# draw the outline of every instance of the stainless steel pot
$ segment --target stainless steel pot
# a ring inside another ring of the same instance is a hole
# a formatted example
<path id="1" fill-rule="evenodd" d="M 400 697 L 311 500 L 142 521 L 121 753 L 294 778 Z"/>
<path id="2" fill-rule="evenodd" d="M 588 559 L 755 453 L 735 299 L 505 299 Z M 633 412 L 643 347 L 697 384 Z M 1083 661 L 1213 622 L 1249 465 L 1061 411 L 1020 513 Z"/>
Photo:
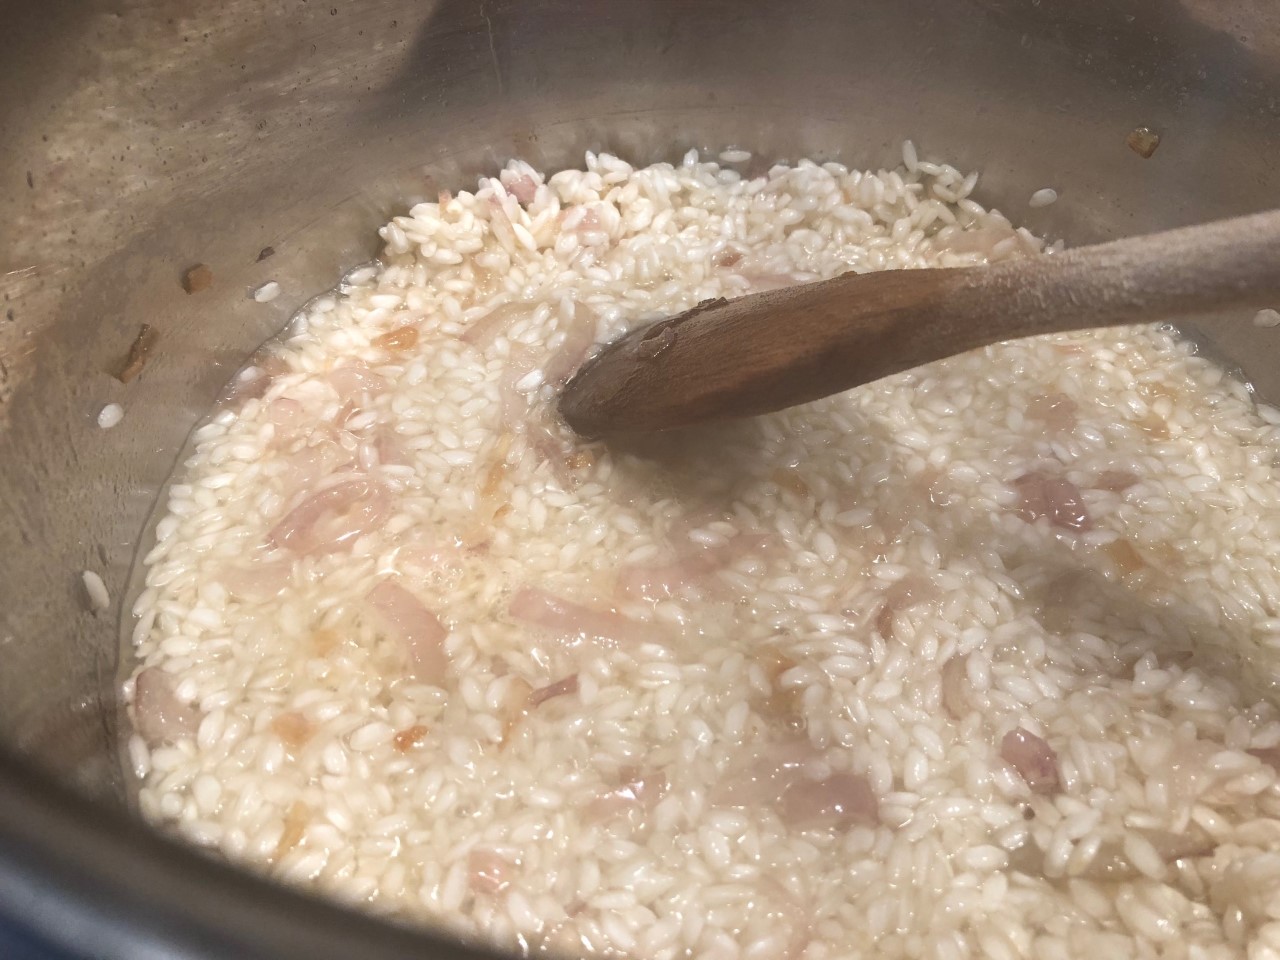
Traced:
<path id="1" fill-rule="evenodd" d="M 145 517 L 187 432 L 242 360 L 307 298 L 374 253 L 374 230 L 396 206 L 470 181 L 516 154 L 547 170 L 580 162 L 583 149 L 612 150 L 640 163 L 675 158 L 690 146 L 747 146 L 765 158 L 827 157 L 858 165 L 894 164 L 902 138 L 984 173 L 979 196 L 1035 230 L 1078 243 L 1280 205 L 1280 7 L 1263 0 L 811 0 L 787 4 L 734 0 L 229 0 L 217 5 L 158 0 L 6 0 L 0 74 L 0 732 L 0 911 L 48 941 L 96 958 L 280 958 L 465 956 L 463 946 L 419 937 L 258 882 L 153 836 L 125 813 L 116 750 L 115 672 L 120 601 Z M 1273 398 L 1280 395 L 1280 330 L 1259 329 L 1242 316 L 1206 344 Z M 156 351 L 142 375 L 126 386 L 112 379 L 143 321 L 160 331 Z M 91 613 L 79 576 L 86 568 L 102 573 L 115 601 L 107 613 Z M 1144 160 L 1126 145 L 1126 134 L 1143 125 L 1162 135 L 1158 152 Z M 198 261 L 212 268 L 213 286 L 193 295 L 180 286 L 181 271 Z M 110 401 L 125 405 L 123 425 L 100 431 L 94 417 Z M 245 292 L 272 278 L 285 293 L 266 308 Z M 1055 206 L 1031 211 L 1026 198 L 1048 184 L 1062 196 Z"/>

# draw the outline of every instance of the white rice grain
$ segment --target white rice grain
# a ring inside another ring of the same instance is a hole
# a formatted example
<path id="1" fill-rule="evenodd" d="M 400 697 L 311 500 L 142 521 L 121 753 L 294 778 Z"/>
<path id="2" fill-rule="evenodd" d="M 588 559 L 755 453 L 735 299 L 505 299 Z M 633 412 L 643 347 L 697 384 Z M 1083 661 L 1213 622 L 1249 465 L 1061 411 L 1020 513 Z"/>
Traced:
<path id="1" fill-rule="evenodd" d="M 110 429 L 117 425 L 123 420 L 124 412 L 123 407 L 117 403 L 111 403 L 102 407 L 97 417 L 97 423 L 100 428 L 105 430 Z"/>
<path id="2" fill-rule="evenodd" d="M 100 575 L 91 570 L 84 570 L 82 574 L 82 580 L 88 599 L 90 607 L 94 612 L 101 612 L 109 609 L 111 601 L 109 593 L 104 581 Z"/>
<path id="3" fill-rule="evenodd" d="M 274 281 L 268 281 L 254 290 L 251 297 L 258 303 L 267 303 L 276 299 L 279 295 L 281 291 L 280 283 Z"/>

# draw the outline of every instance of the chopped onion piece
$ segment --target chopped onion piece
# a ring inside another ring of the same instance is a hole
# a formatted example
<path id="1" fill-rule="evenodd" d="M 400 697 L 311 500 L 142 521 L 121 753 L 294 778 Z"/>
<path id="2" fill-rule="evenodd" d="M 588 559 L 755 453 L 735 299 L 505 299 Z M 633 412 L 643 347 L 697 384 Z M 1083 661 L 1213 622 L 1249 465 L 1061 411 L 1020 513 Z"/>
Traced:
<path id="1" fill-rule="evenodd" d="M 799 827 L 848 826 L 855 824 L 873 825 L 879 821 L 878 802 L 866 776 L 849 773 L 836 773 L 822 780 L 812 780 L 802 776 L 796 778 L 784 792 L 781 799 L 781 814 L 788 824 Z"/>
<path id="2" fill-rule="evenodd" d="M 381 423 L 375 431 L 373 446 L 377 454 L 379 464 L 397 464 L 402 465 L 408 463 L 408 457 L 400 441 L 399 437 L 391 427 Z"/>
<path id="3" fill-rule="evenodd" d="M 513 345 L 510 355 L 498 381 L 502 425 L 508 433 L 523 427 L 529 418 L 530 402 L 529 395 L 517 389 L 517 385 L 536 365 L 533 353 L 523 346 Z"/>
<path id="4" fill-rule="evenodd" d="M 292 574 L 292 563 L 286 560 L 272 561 L 251 560 L 245 565 L 232 565 L 224 568 L 218 575 L 217 579 L 235 599 L 253 602 L 264 602 L 275 598 L 289 585 Z"/>
<path id="5" fill-rule="evenodd" d="M 374 395 L 384 392 L 387 388 L 387 381 L 380 375 L 372 372 L 362 365 L 353 364 L 336 368 L 328 373 L 325 379 L 337 394 L 340 401 L 356 404 L 366 395 Z"/>
<path id="6" fill-rule="evenodd" d="M 324 479 L 336 473 L 351 462 L 351 455 L 327 435 L 318 431 L 315 439 L 306 446 L 284 458 L 283 475 L 289 484 L 294 495 L 309 490 Z"/>
<path id="7" fill-rule="evenodd" d="M 921 604 L 934 601 L 937 596 L 937 591 L 932 581 L 916 576 L 908 576 L 892 584 L 884 591 L 884 600 L 876 619 L 876 629 L 884 639 L 893 641 L 895 620 L 898 614 Z"/>
<path id="8" fill-rule="evenodd" d="M 575 489 L 580 481 L 577 470 L 591 466 L 594 462 L 594 457 L 589 451 L 576 446 L 542 422 L 531 421 L 525 423 L 525 439 L 540 461 L 546 463 L 562 489 L 567 490 Z"/>
<path id="9" fill-rule="evenodd" d="M 372 340 L 372 346 L 391 352 L 406 352 L 413 349 L 419 341 L 419 329 L 413 325 L 403 325 L 382 334 Z"/>
<path id="10" fill-rule="evenodd" d="M 967 666 L 968 654 L 951 656 L 944 665 L 941 672 L 941 696 L 943 707 L 953 719 L 960 719 L 971 710 L 968 697 L 969 687 L 967 676 Z"/>
<path id="11" fill-rule="evenodd" d="M 807 738 L 796 738 L 759 749 L 754 760 L 727 777 L 713 790 L 710 799 L 713 804 L 745 807 L 774 806 L 789 825 L 801 828 L 832 827 L 844 828 L 854 824 L 873 824 L 879 821 L 878 801 L 866 777 L 848 772 L 833 773 L 822 779 L 808 778 L 803 767 L 820 756 Z"/>
<path id="12" fill-rule="evenodd" d="M 1131 472 L 1120 470 L 1106 470 L 1100 473 L 1094 484 L 1095 488 L 1117 493 L 1121 493 L 1138 482 L 1140 478 Z"/>
<path id="13" fill-rule="evenodd" d="M 624 767 L 619 772 L 619 782 L 617 786 L 606 790 L 589 805 L 588 814 L 592 819 L 603 820 L 620 815 L 639 818 L 640 826 L 669 789 L 669 780 L 663 772 L 643 772 L 633 767 Z"/>
<path id="14" fill-rule="evenodd" d="M 1030 418 L 1042 421 L 1053 431 L 1068 432 L 1077 427 L 1077 404 L 1064 393 L 1058 392 L 1053 394 L 1036 396 L 1028 403 L 1027 414 Z"/>
<path id="15" fill-rule="evenodd" d="M 497 306 L 488 313 L 474 321 L 470 325 L 460 336 L 461 340 L 482 350 L 488 346 L 520 316 L 530 314 L 536 309 L 536 304 L 526 301 L 514 301 Z"/>
<path id="16" fill-rule="evenodd" d="M 468 856 L 468 864 L 470 880 L 469 886 L 476 894 L 494 895 L 500 893 L 509 887 L 512 881 L 512 863 L 491 849 L 478 848 L 472 850 Z"/>
<path id="17" fill-rule="evenodd" d="M 353 479 L 337 483 L 309 497 L 291 511 L 271 529 L 268 535 L 269 542 L 300 555 L 319 555 L 335 552 L 349 545 L 359 537 L 376 529 L 390 512 L 390 495 L 380 483 L 366 479 Z"/>
<path id="18" fill-rule="evenodd" d="M 267 416 L 268 420 L 283 431 L 290 431 L 306 423 L 305 409 L 300 401 L 286 397 L 279 397 L 271 401 L 267 409 Z"/>
<path id="19" fill-rule="evenodd" d="M 1061 788 L 1056 753 L 1044 739 L 1018 726 L 1006 734 L 1001 742 L 1000 757 L 1011 764 L 1027 784 L 1033 793 L 1044 794 L 1056 794 Z"/>
<path id="20" fill-rule="evenodd" d="M 1150 844 L 1165 864 L 1172 864 L 1181 859 L 1210 856 L 1218 844 L 1198 824 L 1191 822 L 1184 831 L 1176 832 L 1165 830 L 1136 828 L 1132 831 Z M 1099 848 L 1093 859 L 1080 875 L 1085 879 L 1099 881 L 1116 881 L 1140 879 L 1143 875 L 1126 854 L 1124 843 L 1119 841 L 1105 841 Z"/>
<path id="21" fill-rule="evenodd" d="M 178 700 L 172 676 L 159 667 L 147 667 L 136 676 L 133 706 L 133 717 L 135 728 L 145 741 L 153 746 L 195 736 L 201 717 L 199 710 L 193 706 Z"/>
<path id="22" fill-rule="evenodd" d="M 384 580 L 369 592 L 367 599 L 387 627 L 403 644 L 409 659 L 409 674 L 419 680 L 438 685 L 443 678 L 449 663 L 443 646 L 448 633 L 444 624 L 411 593 L 393 580 Z"/>
<path id="23" fill-rule="evenodd" d="M 522 206 L 528 207 L 535 197 L 538 186 L 538 181 L 528 174 L 520 174 L 508 177 L 505 171 L 502 180 L 504 186 L 511 195 L 515 197 Z"/>
<path id="24" fill-rule="evenodd" d="M 617 646 L 639 643 L 645 638 L 646 630 L 644 625 L 611 610 L 593 609 L 558 597 L 538 588 L 525 586 L 515 594 L 509 605 L 509 612 L 513 619 L 551 631 L 563 638 L 577 641 L 593 639 Z"/>
<path id="25" fill-rule="evenodd" d="M 577 693 L 579 688 L 579 681 L 578 674 L 574 673 L 560 680 L 546 686 L 533 690 L 528 699 L 527 704 L 529 709 L 534 708 L 546 701 L 557 697 Z"/>
<path id="26" fill-rule="evenodd" d="M 1264 763 L 1280 771 L 1280 747 L 1272 747 L 1270 748 L 1263 748 L 1251 749 L 1246 752 L 1255 757 Z"/>
<path id="27" fill-rule="evenodd" d="M 269 729 L 288 747 L 295 749 L 305 744 L 315 731 L 314 726 L 305 715 L 298 711 L 286 711 L 274 716 Z"/>
<path id="28" fill-rule="evenodd" d="M 1017 478 L 1013 483 L 1021 497 L 1021 503 L 1017 511 L 1018 515 L 1028 522 L 1033 522 L 1041 517 L 1047 517 L 1052 526 L 1081 532 L 1092 528 L 1092 522 L 1078 487 L 1070 481 L 1062 477 L 1053 477 L 1037 470 Z"/>
<path id="29" fill-rule="evenodd" d="M 716 546 L 694 544 L 674 561 L 660 564 L 641 564 L 624 566 L 619 572 L 618 591 L 623 597 L 653 601 L 682 596 L 687 590 L 704 588 L 715 575 L 742 557 L 768 549 L 770 542 L 767 537 L 743 533 L 734 537 L 726 543 Z"/>
<path id="30" fill-rule="evenodd" d="M 562 386 L 581 364 L 594 344 L 596 331 L 596 312 L 581 303 L 574 303 L 574 318 L 569 324 L 565 340 L 545 365 L 543 381 L 557 387 Z"/>

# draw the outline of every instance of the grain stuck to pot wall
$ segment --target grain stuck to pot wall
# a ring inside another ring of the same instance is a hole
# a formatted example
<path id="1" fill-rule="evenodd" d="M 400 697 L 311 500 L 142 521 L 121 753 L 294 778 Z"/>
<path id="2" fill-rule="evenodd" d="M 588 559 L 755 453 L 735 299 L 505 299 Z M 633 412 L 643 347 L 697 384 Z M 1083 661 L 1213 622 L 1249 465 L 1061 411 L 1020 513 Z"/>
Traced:
<path id="1" fill-rule="evenodd" d="M 116 426 L 123 420 L 124 412 L 120 404 L 114 403 L 103 405 L 97 416 L 96 421 L 100 429 L 110 429 Z"/>
<path id="2" fill-rule="evenodd" d="M 1048 206 L 1056 202 L 1058 198 L 1057 192 L 1051 188 L 1043 188 L 1034 192 L 1029 199 L 1028 205 L 1033 208 L 1038 208 Z"/>
<path id="3" fill-rule="evenodd" d="M 1277 761 L 1280 715 L 1269 699 L 1280 662 L 1280 583 L 1272 557 L 1280 531 L 1280 416 L 1170 330 L 1141 327 L 1002 344 L 755 421 L 616 448 L 578 442 L 552 415 L 557 391 L 595 344 L 703 301 L 865 270 L 965 265 L 1042 254 L 1043 242 L 970 199 L 976 180 L 907 146 L 900 169 L 868 173 L 806 162 L 753 179 L 695 156 L 638 170 L 606 154 L 549 178 L 518 162 L 474 191 L 419 205 L 383 227 L 384 255 L 317 302 L 235 382 L 232 398 L 194 434 L 192 452 L 169 489 L 135 610 L 131 756 L 143 815 L 235 861 L 380 913 L 468 932 L 517 951 L 659 958 L 888 958 L 1271 955 L 1280 946 Z"/>

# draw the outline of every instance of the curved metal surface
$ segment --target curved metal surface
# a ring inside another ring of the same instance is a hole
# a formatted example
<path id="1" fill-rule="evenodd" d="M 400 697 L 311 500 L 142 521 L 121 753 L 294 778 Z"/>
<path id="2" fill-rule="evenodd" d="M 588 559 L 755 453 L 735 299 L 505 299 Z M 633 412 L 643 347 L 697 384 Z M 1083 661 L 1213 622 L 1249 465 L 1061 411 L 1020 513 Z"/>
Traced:
<path id="1" fill-rule="evenodd" d="M 0 760 L 0 906 L 40 938 L 44 960 L 50 945 L 78 957 L 142 960 L 385 960 L 400 958 L 480 960 L 496 956 L 477 947 L 387 924 L 244 874 L 162 838 L 119 811 L 107 809 L 63 792 L 31 767 L 7 758 Z"/>
<path id="2" fill-rule="evenodd" d="M 7 746 L 102 806 L 89 809 L 5 761 L 0 766 L 0 910 L 31 910 L 32 923 L 102 957 L 140 957 L 160 943 L 175 956 L 268 956 L 251 943 L 281 950 L 348 923 L 380 945 L 362 956 L 391 956 L 409 941 L 249 881 L 121 824 L 113 697 L 119 603 L 146 514 L 188 431 L 241 361 L 301 303 L 375 252 L 374 231 L 393 207 L 463 184 L 515 154 L 547 169 L 577 162 L 583 149 L 614 150 L 637 162 L 676 158 L 688 147 L 747 146 L 766 159 L 813 156 L 863 165 L 893 165 L 901 138 L 984 173 L 978 196 L 1035 230 L 1078 243 L 1280 205 L 1280 177 L 1271 154 L 1280 137 L 1280 10 L 1266 0 L 1075 0 L 822 0 L 788 5 L 740 0 L 239 0 L 199 5 L 173 0 L 6 0 L 0 55 L 0 650 L 0 729 Z M 1211 344 L 1272 396 L 1280 395 L 1280 335 L 1239 319 Z M 143 321 L 159 329 L 158 349 L 141 376 L 126 386 L 111 377 Z M 78 575 L 86 567 L 102 573 L 117 603 L 107 615 L 89 613 Z M 1144 161 L 1125 146 L 1126 133 L 1143 124 L 1162 133 L 1160 150 Z M 213 269 L 213 286 L 189 296 L 178 283 L 183 269 L 200 261 Z M 135 940 L 103 938 L 104 911 L 131 914 Z M 57 918 L 21 895 L 24 887 L 62 891 Z M 108 432 L 95 427 L 96 412 L 108 401 L 125 405 L 125 422 Z M 1025 198 L 1045 184 L 1059 190 L 1058 204 L 1030 211 Z M 285 293 L 267 306 L 245 293 L 272 278 Z M 234 920 L 242 940 L 218 942 L 208 930 Z M 96 902 L 111 862 L 120 897 Z M 192 892 L 185 910 L 166 890 Z M 202 882 L 218 896 L 194 896 Z"/>

